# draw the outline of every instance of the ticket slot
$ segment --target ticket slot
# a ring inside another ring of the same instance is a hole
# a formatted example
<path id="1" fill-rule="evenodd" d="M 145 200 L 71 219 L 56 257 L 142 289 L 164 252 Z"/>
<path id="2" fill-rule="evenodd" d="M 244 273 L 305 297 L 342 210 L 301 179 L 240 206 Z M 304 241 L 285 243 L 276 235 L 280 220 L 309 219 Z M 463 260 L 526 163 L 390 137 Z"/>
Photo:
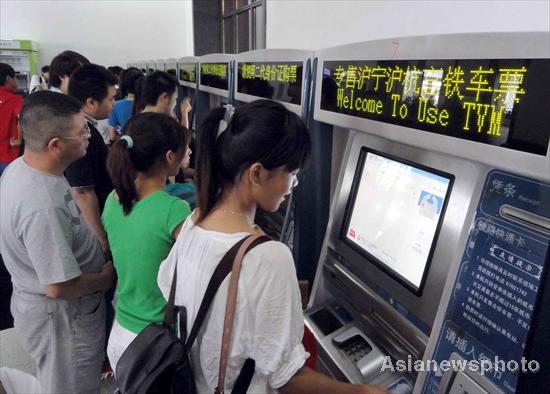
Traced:
<path id="1" fill-rule="evenodd" d="M 545 234 L 550 236 L 550 219 L 532 213 L 516 207 L 505 204 L 500 207 L 499 213 L 502 217 L 511 221 L 530 228 L 537 231 Z"/>

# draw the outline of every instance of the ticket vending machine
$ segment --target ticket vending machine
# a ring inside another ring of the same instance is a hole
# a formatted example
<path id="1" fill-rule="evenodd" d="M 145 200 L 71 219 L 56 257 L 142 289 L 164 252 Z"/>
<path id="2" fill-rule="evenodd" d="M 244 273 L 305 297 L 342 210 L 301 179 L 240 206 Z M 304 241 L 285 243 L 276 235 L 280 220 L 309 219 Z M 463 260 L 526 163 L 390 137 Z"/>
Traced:
<path id="1" fill-rule="evenodd" d="M 149 60 L 145 62 L 146 74 L 149 75 L 153 73 L 156 69 L 156 61 L 154 60 Z"/>
<path id="2" fill-rule="evenodd" d="M 212 108 L 219 107 L 225 104 L 233 104 L 233 77 L 234 55 L 220 54 L 210 54 L 199 57 L 199 74 L 198 91 L 196 111 L 195 115 L 196 119 L 196 124 L 198 128 L 206 118 Z"/>
<path id="3" fill-rule="evenodd" d="M 194 57 L 185 57 L 178 59 L 178 78 L 180 85 L 180 92 L 179 97 L 183 98 L 187 97 L 191 98 L 191 111 L 189 115 L 189 120 L 190 128 L 195 129 L 199 126 L 195 123 L 195 115 L 197 103 L 197 92 L 198 88 L 197 69 L 197 64 L 198 58 Z"/>
<path id="4" fill-rule="evenodd" d="M 169 59 L 164 60 L 164 71 L 165 71 L 169 74 L 175 77 L 177 77 L 177 59 L 173 58 L 169 58 Z"/>
<path id="5" fill-rule="evenodd" d="M 498 382 L 487 375 L 422 373 L 418 361 L 472 359 L 482 348 L 484 356 L 516 359 L 530 350 L 530 342 L 541 344 L 543 336 L 528 329 L 548 321 L 548 313 L 537 321 L 537 309 L 547 257 L 550 231 L 550 165 L 549 142 L 550 102 L 546 96 L 550 88 L 550 40 L 547 33 L 502 33 L 412 37 L 374 41 L 327 49 L 316 53 L 318 59 L 314 119 L 334 126 L 334 146 L 346 146 L 332 168 L 339 173 L 311 301 L 305 320 L 317 339 L 319 369 L 351 382 L 380 384 L 395 392 L 458 393 L 515 392 L 517 380 L 509 376 Z"/>
<path id="6" fill-rule="evenodd" d="M 136 67 L 139 68 L 141 72 L 145 75 L 147 75 L 147 62 L 143 61 L 139 61 L 141 62 L 138 62 Z"/>
<path id="7" fill-rule="evenodd" d="M 165 61 L 162 59 L 158 59 L 154 61 L 154 70 L 157 71 L 165 71 Z"/>
<path id="8" fill-rule="evenodd" d="M 29 93 L 29 86 L 32 75 L 40 75 L 38 45 L 36 42 L 28 40 L 2 40 L 0 42 L 0 62 L 11 65 L 15 71 L 15 75 L 17 82 L 17 94 L 25 95 Z"/>
<path id="9" fill-rule="evenodd" d="M 235 105 L 265 98 L 277 101 L 301 117 L 311 130 L 312 146 L 312 156 L 310 165 L 299 174 L 299 184 L 290 198 L 285 201 L 277 212 L 273 213 L 258 211 L 254 221 L 269 235 L 286 243 L 293 251 L 299 280 L 307 280 L 312 283 L 328 217 L 330 177 L 330 151 L 332 136 L 330 132 L 323 133 L 313 126 L 314 121 L 310 118 L 311 92 L 314 59 L 313 52 L 301 50 L 270 49 L 246 52 L 237 55 L 235 62 Z"/>
<path id="10" fill-rule="evenodd" d="M 170 58 L 163 61 L 164 65 L 164 71 L 171 75 L 175 78 L 178 78 L 178 59 Z M 185 89 L 179 83 L 178 88 L 178 94 L 175 109 L 174 109 L 178 119 L 181 119 L 181 111 L 180 106 L 181 102 L 185 96 L 183 90 Z"/>

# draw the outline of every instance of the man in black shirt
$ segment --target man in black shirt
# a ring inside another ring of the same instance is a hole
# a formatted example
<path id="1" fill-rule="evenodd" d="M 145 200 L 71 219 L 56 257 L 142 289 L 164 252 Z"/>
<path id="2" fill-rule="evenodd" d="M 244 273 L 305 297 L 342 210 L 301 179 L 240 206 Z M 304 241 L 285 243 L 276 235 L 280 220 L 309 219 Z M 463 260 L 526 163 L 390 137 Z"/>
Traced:
<path id="1" fill-rule="evenodd" d="M 108 149 L 96 127 L 97 121 L 108 117 L 113 107 L 116 90 L 115 86 L 116 80 L 114 75 L 104 67 L 93 64 L 88 64 L 80 67 L 72 73 L 69 83 L 69 95 L 81 102 L 83 112 L 86 114 L 87 122 L 91 135 L 87 152 L 84 157 L 74 162 L 67 168 L 65 175 L 72 188 L 75 199 L 85 219 L 91 227 L 99 240 L 105 253 L 109 254 L 109 249 L 107 237 L 101 221 L 101 215 L 107 196 L 114 189 L 106 168 L 106 160 Z"/>

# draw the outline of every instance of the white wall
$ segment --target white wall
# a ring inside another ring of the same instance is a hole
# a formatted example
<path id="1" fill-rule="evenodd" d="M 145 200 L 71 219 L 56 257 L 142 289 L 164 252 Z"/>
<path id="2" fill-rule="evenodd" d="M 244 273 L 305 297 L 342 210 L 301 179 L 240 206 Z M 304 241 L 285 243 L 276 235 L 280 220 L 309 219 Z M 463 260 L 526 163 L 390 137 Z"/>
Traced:
<path id="1" fill-rule="evenodd" d="M 168 58 L 172 57 L 193 56 L 192 0 L 164 1 L 160 0 L 140 1 L 90 1 L 86 0 L 70 1 L 26 1 L 0 0 L 0 38 L 5 39 L 30 39 L 38 42 L 40 50 L 40 64 L 48 64 L 54 56 L 66 49 L 74 50 L 84 55 L 94 63 L 107 66 L 116 65 L 124 66 L 130 61 Z"/>
<path id="2" fill-rule="evenodd" d="M 531 1 L 521 1 L 507 0 L 499 1 L 463 0 L 453 1 L 431 0 L 420 1 L 410 0 L 399 1 L 389 0 L 382 1 L 365 0 L 267 0 L 266 48 L 320 49 L 333 46 L 377 39 L 416 35 L 473 32 L 522 31 L 550 31 L 550 0 Z"/>

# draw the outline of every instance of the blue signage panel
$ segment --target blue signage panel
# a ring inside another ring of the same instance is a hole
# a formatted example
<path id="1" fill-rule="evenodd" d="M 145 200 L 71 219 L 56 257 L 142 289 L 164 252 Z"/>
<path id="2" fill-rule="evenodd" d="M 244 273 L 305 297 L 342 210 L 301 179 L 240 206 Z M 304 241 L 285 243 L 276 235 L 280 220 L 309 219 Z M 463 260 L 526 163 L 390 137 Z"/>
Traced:
<path id="1" fill-rule="evenodd" d="M 457 353 L 466 360 L 490 361 L 493 365 L 496 357 L 505 362 L 514 360 L 521 365 L 534 308 L 536 302 L 550 239 L 548 232 L 536 222 L 550 218 L 550 185 L 493 170 L 488 176 L 475 218 L 475 226 L 470 235 L 447 310 L 444 324 L 440 332 L 433 359 L 439 362 L 450 359 L 452 353 Z M 484 375 L 505 392 L 514 393 L 520 373 L 504 368 L 494 368 Z M 423 390 L 424 393 L 436 393 L 441 379 L 441 373 L 430 371 Z"/>

